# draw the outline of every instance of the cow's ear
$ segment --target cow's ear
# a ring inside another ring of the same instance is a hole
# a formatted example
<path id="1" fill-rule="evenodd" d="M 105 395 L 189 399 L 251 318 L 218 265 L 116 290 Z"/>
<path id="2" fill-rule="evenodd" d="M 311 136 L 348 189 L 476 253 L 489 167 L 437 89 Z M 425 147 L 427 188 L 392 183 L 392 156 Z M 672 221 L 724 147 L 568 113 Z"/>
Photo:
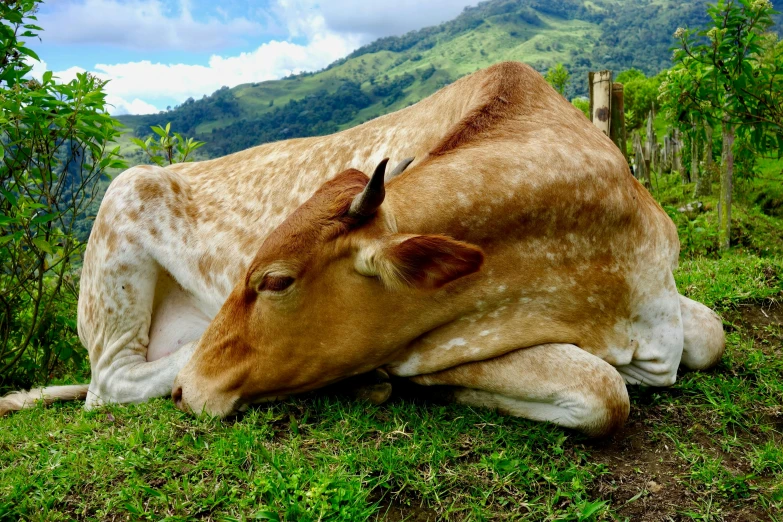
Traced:
<path id="1" fill-rule="evenodd" d="M 483 253 L 479 247 L 441 235 L 408 235 L 396 234 L 359 252 L 356 262 L 356 269 L 364 275 L 379 277 L 388 288 L 413 287 L 427 289 L 439 288 L 450 282 L 479 270 L 483 262 Z"/>

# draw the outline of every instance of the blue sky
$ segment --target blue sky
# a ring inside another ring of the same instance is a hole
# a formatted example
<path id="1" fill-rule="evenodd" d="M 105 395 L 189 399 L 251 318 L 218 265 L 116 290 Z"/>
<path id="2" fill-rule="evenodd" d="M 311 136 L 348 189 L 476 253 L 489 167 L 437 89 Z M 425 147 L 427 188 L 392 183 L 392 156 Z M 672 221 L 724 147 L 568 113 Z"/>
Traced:
<path id="1" fill-rule="evenodd" d="M 189 97 L 199 98 L 222 87 L 280 78 L 288 74 L 320 69 L 358 47 L 379 37 L 399 34 L 454 18 L 468 5 L 476 5 L 474 0 L 400 0 L 380 2 L 368 0 L 212 0 L 49 0 L 40 7 L 38 20 L 43 29 L 40 42 L 29 42 L 42 59 L 33 72 L 38 75 L 49 69 L 65 80 L 80 71 L 90 71 L 111 82 L 106 87 L 114 114 L 155 112 L 180 103 Z"/>

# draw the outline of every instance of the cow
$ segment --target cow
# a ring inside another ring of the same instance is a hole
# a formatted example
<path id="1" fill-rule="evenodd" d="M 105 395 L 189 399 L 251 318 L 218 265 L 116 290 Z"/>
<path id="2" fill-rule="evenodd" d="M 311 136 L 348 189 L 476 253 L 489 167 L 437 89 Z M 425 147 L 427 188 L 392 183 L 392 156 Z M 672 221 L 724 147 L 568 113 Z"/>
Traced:
<path id="1" fill-rule="evenodd" d="M 249 263 L 237 263 L 244 273 L 231 272 L 235 286 L 193 347 L 191 357 L 175 378 L 172 399 L 181 410 L 226 417 L 254 403 L 306 392 L 376 368 L 421 385 L 447 387 L 455 401 L 578 430 L 592 436 L 608 435 L 621 427 L 629 414 L 628 384 L 664 387 L 674 384 L 679 366 L 699 370 L 714 366 L 724 351 L 722 321 L 709 308 L 678 294 L 673 274 L 680 253 L 675 224 L 629 171 L 625 158 L 613 143 L 527 65 L 504 62 L 460 80 L 423 103 L 448 108 L 413 126 L 449 124 L 435 144 L 407 134 L 405 153 L 418 158 L 405 173 L 386 181 L 386 157 L 396 155 L 387 144 L 352 160 L 353 166 L 374 162 L 376 169 L 348 168 L 331 178 L 266 237 Z M 420 112 L 416 106 L 393 116 L 402 120 Z"/>
<path id="2" fill-rule="evenodd" d="M 623 158 L 610 142 L 530 68 L 518 63 L 502 63 L 464 78 L 412 106 L 335 135 L 267 144 L 216 160 L 168 167 L 135 167 L 115 179 L 105 196 L 86 250 L 79 303 L 79 334 L 90 354 L 92 379 L 89 385 L 18 392 L 0 401 L 0 413 L 28 406 L 36 399 L 87 397 L 87 409 L 103 403 L 139 402 L 170 393 L 180 408 L 227 415 L 250 404 L 312 389 L 376 367 L 425 385 L 450 385 L 458 402 L 495 407 L 515 415 L 559 423 L 592 434 L 607 433 L 621 425 L 629 409 L 625 382 L 662 386 L 673 384 L 679 362 L 691 369 L 709 368 L 721 357 L 724 339 L 720 321 L 708 308 L 678 295 L 671 275 L 679 250 L 675 228 L 648 193 L 630 176 Z M 358 170 L 369 171 L 385 157 L 417 157 L 407 173 L 377 187 L 385 169 L 377 169 L 374 185 Z"/>

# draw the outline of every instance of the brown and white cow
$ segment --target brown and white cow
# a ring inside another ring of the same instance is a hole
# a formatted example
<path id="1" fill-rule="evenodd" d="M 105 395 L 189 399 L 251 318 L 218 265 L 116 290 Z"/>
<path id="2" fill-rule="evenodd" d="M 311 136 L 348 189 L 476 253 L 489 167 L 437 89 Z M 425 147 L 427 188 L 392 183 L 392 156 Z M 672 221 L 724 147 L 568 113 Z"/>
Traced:
<path id="1" fill-rule="evenodd" d="M 506 62 L 466 77 L 411 107 L 335 135 L 266 145 L 216 160 L 167 168 L 137 167 L 115 179 L 99 212 L 85 259 L 79 307 L 80 334 L 90 353 L 93 375 L 86 406 L 109 402 L 136 402 L 168 393 L 179 371 L 174 397 L 181 407 L 225 415 L 251 402 L 304 391 L 380 366 L 424 384 L 457 386 L 457 399 L 600 434 L 621 424 L 629 408 L 624 382 L 664 386 L 673 383 L 680 360 L 689 368 L 706 368 L 719 359 L 724 345 L 720 320 L 705 307 L 678 295 L 671 274 L 679 246 L 673 224 L 632 176 L 613 145 L 527 66 Z M 389 183 L 385 201 L 376 189 L 358 203 L 368 178 L 350 166 L 369 172 L 383 157 L 418 157 L 410 171 Z M 24 391 L 0 400 L 0 412 L 22 407 L 42 396 L 71 398 L 85 393 L 87 386 Z M 282 221 L 322 183 L 342 170 L 291 216 Z"/>
<path id="2" fill-rule="evenodd" d="M 264 240 L 251 262 L 236 265 L 244 274 L 232 273 L 236 285 L 196 345 L 192 358 L 175 379 L 173 398 L 182 409 L 225 416 L 250 403 L 308 391 L 377 367 L 424 385 L 452 385 L 457 401 L 496 408 L 518 416 L 557 423 L 595 435 L 607 434 L 623 424 L 630 406 L 625 383 L 664 386 L 674 384 L 679 364 L 698 370 L 716 364 L 724 349 L 721 320 L 706 307 L 679 295 L 672 274 L 680 248 L 674 224 L 633 176 L 617 148 L 531 68 L 517 63 L 502 63 L 461 80 L 421 104 L 449 108 L 444 113 L 430 112 L 410 128 L 447 125 L 437 142 L 422 142 L 412 132 L 403 153 L 418 157 L 410 169 L 384 186 L 384 161 L 370 180 L 359 170 L 347 169 L 327 182 Z M 377 149 L 362 159 L 354 157 L 353 165 L 378 161 Z M 423 113 L 415 107 L 394 115 L 402 120 Z M 382 156 L 398 156 L 381 145 Z"/>

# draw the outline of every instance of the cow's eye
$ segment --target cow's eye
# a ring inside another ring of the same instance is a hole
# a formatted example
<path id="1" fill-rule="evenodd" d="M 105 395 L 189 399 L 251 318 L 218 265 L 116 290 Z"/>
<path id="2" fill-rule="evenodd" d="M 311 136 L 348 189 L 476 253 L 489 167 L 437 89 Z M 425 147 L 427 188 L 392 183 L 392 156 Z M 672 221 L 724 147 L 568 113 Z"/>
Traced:
<path id="1" fill-rule="evenodd" d="M 264 278 L 259 290 L 260 291 L 266 290 L 273 292 L 281 292 L 289 288 L 294 281 L 294 277 L 267 274 Z"/>

